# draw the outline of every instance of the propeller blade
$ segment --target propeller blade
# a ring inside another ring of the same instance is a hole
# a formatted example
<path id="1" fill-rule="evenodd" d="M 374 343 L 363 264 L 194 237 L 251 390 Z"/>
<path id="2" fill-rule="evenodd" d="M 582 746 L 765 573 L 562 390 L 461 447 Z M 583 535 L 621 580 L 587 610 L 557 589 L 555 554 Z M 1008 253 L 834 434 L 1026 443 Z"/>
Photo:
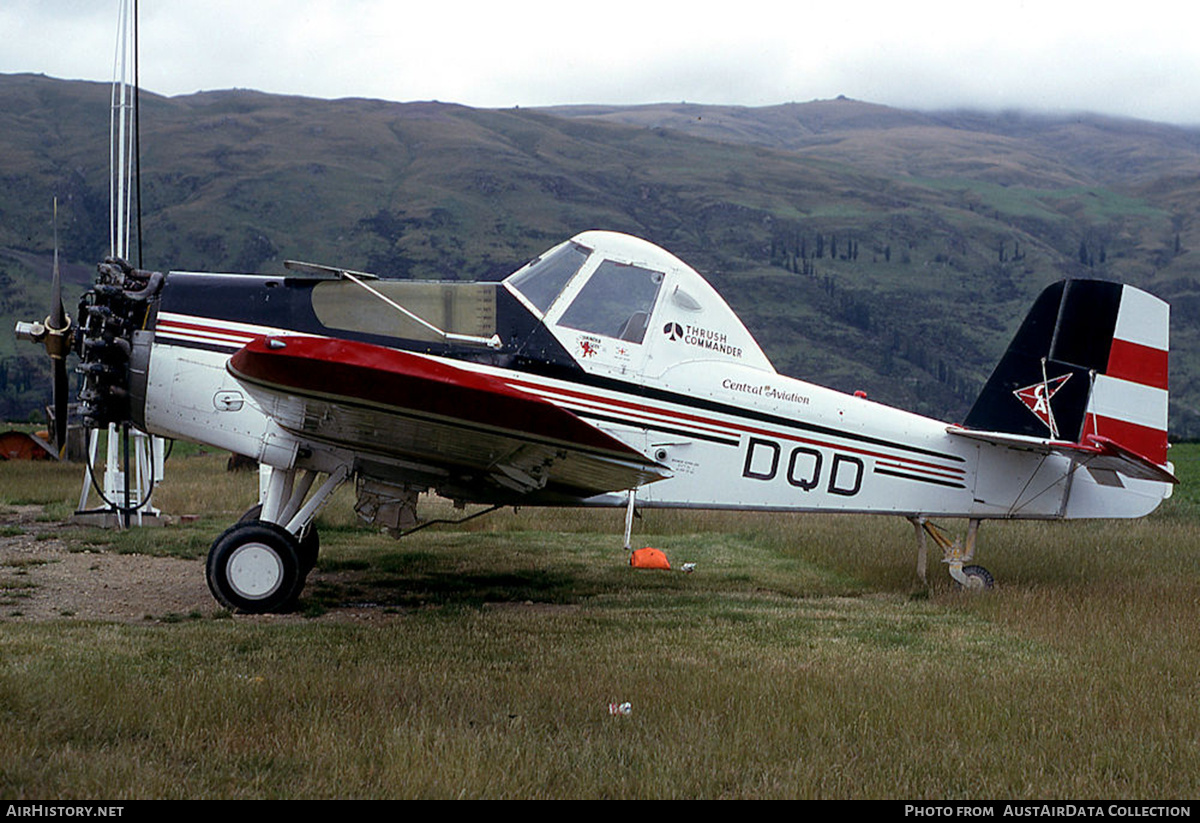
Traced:
<path id="1" fill-rule="evenodd" d="M 56 447 L 61 455 L 66 443 L 69 391 L 69 382 L 67 370 L 67 348 L 65 335 L 69 334 L 70 323 L 63 304 L 59 260 L 59 245 L 57 229 L 57 197 L 54 201 L 54 255 L 51 291 L 51 303 L 46 325 L 54 340 L 54 346 L 47 339 L 47 348 L 52 359 L 53 386 L 54 436 Z"/>
<path id="2" fill-rule="evenodd" d="M 53 392 L 54 434 L 55 446 L 61 456 L 66 443 L 68 418 L 69 384 L 66 359 L 54 359 L 53 364 Z"/>
<path id="3" fill-rule="evenodd" d="M 66 325 L 66 315 L 62 297 L 61 280 L 59 262 L 59 245 L 57 229 L 57 198 L 54 198 L 54 252 L 50 310 L 49 315 L 50 327 L 54 329 L 63 329 Z"/>

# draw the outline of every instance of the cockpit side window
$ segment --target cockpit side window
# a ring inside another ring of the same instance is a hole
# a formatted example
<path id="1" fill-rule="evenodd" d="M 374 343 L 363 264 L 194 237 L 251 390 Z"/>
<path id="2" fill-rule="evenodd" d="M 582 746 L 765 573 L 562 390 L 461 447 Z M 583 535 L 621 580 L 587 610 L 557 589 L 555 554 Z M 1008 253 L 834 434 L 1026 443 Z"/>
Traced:
<path id="1" fill-rule="evenodd" d="M 561 326 L 641 344 L 643 340 L 648 322 L 664 278 L 663 273 L 605 259 L 596 270 L 559 321 Z"/>
<path id="2" fill-rule="evenodd" d="M 544 314 L 546 313 L 558 295 L 587 259 L 592 250 L 573 242 L 569 242 L 528 265 L 524 270 L 515 274 L 509 279 L 509 283 Z"/>

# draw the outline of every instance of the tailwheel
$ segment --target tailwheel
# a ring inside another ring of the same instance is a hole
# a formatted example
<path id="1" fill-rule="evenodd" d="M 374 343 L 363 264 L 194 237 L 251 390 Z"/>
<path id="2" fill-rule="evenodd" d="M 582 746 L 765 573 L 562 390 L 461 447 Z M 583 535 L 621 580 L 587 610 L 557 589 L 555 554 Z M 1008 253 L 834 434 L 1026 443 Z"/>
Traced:
<path id="1" fill-rule="evenodd" d="M 960 582 L 960 587 L 968 589 L 976 590 L 991 589 L 994 585 L 994 579 L 991 573 L 984 567 L 977 565 L 969 565 L 962 568 L 962 574 L 966 582 Z"/>
<path id="2" fill-rule="evenodd" d="M 212 594 L 221 604 L 234 611 L 253 614 L 285 611 L 292 605 L 304 584 L 305 574 L 302 569 L 299 541 L 279 525 L 257 521 L 240 522 L 224 532 L 213 544 L 206 563 L 206 576 Z"/>
<path id="3" fill-rule="evenodd" d="M 980 519 L 969 518 L 965 541 L 954 541 L 940 528 L 921 516 L 909 517 L 916 530 L 918 546 L 918 576 L 926 582 L 926 536 L 930 536 L 943 552 L 943 562 L 947 565 L 950 576 L 962 589 L 978 591 L 994 588 L 994 578 L 986 568 L 978 565 L 966 565 L 973 560 Z"/>

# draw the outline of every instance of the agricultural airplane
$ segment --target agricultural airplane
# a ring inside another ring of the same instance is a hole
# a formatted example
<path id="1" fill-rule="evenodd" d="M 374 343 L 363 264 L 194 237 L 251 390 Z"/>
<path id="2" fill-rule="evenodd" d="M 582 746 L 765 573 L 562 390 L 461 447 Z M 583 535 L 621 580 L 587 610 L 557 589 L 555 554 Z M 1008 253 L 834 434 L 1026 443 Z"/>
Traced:
<path id="1" fill-rule="evenodd" d="M 1167 459 L 1168 305 L 1143 291 L 1116 283 L 1072 279 L 1049 286 L 1036 302 L 963 425 L 952 425 L 780 375 L 724 300 L 697 272 L 663 249 L 631 236 L 590 230 L 549 250 L 501 282 L 457 283 L 379 280 L 370 274 L 293 262 L 284 276 L 141 271 L 113 259 L 102 264 L 96 286 L 82 298 L 78 326 L 53 313 L 39 334 L 27 324 L 24 334 L 61 353 L 66 342 L 80 355 L 86 421 L 95 426 L 130 421 L 145 432 L 196 441 L 254 458 L 269 469 L 262 502 L 216 539 L 207 558 L 207 580 L 218 602 L 238 612 L 270 612 L 290 607 L 317 558 L 316 514 L 337 487 L 353 478 L 361 517 L 398 535 L 418 526 L 418 496 L 429 489 L 460 504 L 627 507 L 626 545 L 634 506 L 888 513 L 910 518 L 917 530 L 922 576 L 927 532 L 942 546 L 951 575 L 965 586 L 991 585 L 991 575 L 971 562 L 977 527 L 983 519 L 1137 518 L 1154 510 L 1176 482 Z M 966 545 L 951 541 L 928 522 L 931 517 L 967 518 Z"/>

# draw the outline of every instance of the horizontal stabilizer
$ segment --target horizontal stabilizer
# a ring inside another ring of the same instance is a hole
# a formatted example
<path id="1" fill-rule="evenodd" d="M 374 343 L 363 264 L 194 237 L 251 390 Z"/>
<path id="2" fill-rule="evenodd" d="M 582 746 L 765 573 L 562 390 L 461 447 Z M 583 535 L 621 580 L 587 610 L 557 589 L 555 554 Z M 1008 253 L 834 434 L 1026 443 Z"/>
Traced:
<path id="1" fill-rule="evenodd" d="M 1160 466 L 1148 458 L 1109 439 L 1096 435 L 1087 435 L 1084 442 L 1069 442 L 1024 435 L 971 430 L 957 426 L 950 426 L 946 428 L 950 434 L 997 445 L 1045 454 L 1058 454 L 1076 459 L 1087 468 L 1111 470 L 1130 478 L 1175 484 L 1179 482 L 1168 466 Z"/>

